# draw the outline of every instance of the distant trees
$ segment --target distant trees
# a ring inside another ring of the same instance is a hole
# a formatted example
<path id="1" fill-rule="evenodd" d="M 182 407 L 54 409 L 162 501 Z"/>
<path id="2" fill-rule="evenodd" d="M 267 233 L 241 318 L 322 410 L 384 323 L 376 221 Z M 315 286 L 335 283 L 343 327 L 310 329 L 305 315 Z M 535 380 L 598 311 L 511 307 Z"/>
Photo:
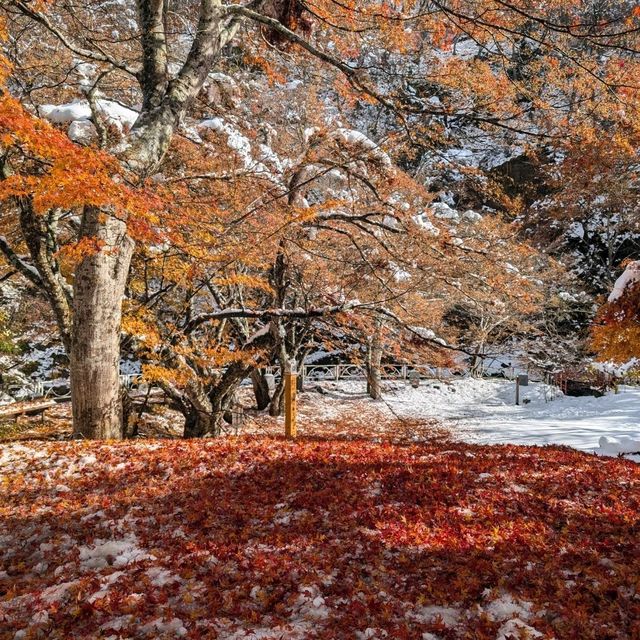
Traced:
<path id="1" fill-rule="evenodd" d="M 455 336 L 454 343 L 464 347 L 470 355 L 470 370 L 472 375 L 482 375 L 486 357 L 493 358 L 505 351 L 513 352 L 516 340 L 521 341 L 528 336 L 541 335 L 545 331 L 538 318 L 548 301 L 549 293 L 556 284 L 560 267 L 519 239 L 517 226 L 500 220 L 496 215 L 478 216 L 470 211 L 460 216 L 455 241 L 461 253 L 457 260 L 452 262 L 450 271 L 444 275 L 451 303 L 445 310 L 443 319 L 451 335 Z"/>
<path id="2" fill-rule="evenodd" d="M 584 124 L 572 130 L 571 137 L 561 149 L 561 157 L 556 163 L 548 163 L 545 167 L 547 195 L 536 202 L 529 212 L 527 223 L 536 241 L 546 243 L 550 250 L 559 255 L 582 277 L 589 290 L 596 294 L 608 293 L 612 285 L 620 262 L 637 254 L 640 247 L 640 214 L 638 194 L 640 176 L 637 155 L 640 139 L 637 122 L 632 114 L 637 112 L 636 97 L 623 99 L 624 109 L 617 99 L 606 105 L 607 109 L 588 124 Z M 602 135 L 607 135 L 607 142 L 603 145 Z"/>

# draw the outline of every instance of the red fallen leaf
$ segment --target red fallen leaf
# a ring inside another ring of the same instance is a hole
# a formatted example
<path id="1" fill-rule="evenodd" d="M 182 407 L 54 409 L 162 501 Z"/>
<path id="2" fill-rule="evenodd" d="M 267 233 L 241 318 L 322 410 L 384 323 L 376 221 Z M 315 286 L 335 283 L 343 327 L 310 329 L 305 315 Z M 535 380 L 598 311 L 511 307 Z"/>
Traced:
<path id="1" fill-rule="evenodd" d="M 621 460 L 604 460 L 562 449 L 439 444 L 407 445 L 340 440 L 287 442 L 268 438 L 234 438 L 203 442 L 124 443 L 116 446 L 96 443 L 30 444 L 16 446 L 11 468 L 26 478 L 20 486 L 0 483 L 1 535 L 12 532 L 2 558 L 13 589 L 0 600 L 0 612 L 12 629 L 30 628 L 34 613 L 46 610 L 59 638 L 81 638 L 106 634 L 138 637 L 140 630 L 159 621 L 194 638 L 266 627 L 289 639 L 296 624 L 306 638 L 353 637 L 354 630 L 383 629 L 392 638 L 420 638 L 429 631 L 445 639 L 462 636 L 495 639 L 503 621 L 489 617 L 491 603 L 507 596 L 524 609 L 531 627 L 556 638 L 633 638 L 637 631 L 640 560 L 640 467 Z M 74 593 L 83 593 L 74 614 L 70 606 L 47 605 L 36 595 L 80 579 Z M 462 611 L 458 630 L 447 627 L 447 619 L 420 617 L 419 612 L 430 605 Z M 101 566 L 91 553 L 104 540 L 119 542 Z M 90 472 L 69 472 L 73 462 L 90 453 L 97 458 Z M 115 574 L 102 606 L 84 605 Z M 63 506 L 52 487 L 67 485 Z M 121 621 L 122 629 L 100 628 Z"/>

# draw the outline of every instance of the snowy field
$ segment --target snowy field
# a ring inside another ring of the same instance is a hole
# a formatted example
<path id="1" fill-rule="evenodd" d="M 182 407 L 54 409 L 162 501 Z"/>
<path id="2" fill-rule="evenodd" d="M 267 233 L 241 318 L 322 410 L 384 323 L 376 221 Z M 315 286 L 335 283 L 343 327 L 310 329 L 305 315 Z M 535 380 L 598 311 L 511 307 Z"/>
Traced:
<path id="1" fill-rule="evenodd" d="M 555 389 L 539 383 L 533 383 L 528 387 L 521 387 L 521 396 L 526 404 L 515 406 L 515 383 L 509 381 L 466 378 L 449 382 L 423 382 L 417 390 L 403 383 L 386 382 L 383 400 L 377 403 L 381 413 L 406 419 L 436 419 L 449 429 L 454 439 L 483 444 L 566 445 L 583 451 L 611 455 L 622 453 L 634 454 L 640 450 L 640 387 L 620 387 L 620 393 L 607 395 L 601 398 L 563 396 Z M 324 383 L 325 395 L 306 393 L 303 397 L 321 413 L 325 413 L 337 404 L 356 404 L 368 402 L 364 396 L 364 382 Z M 322 406 L 316 406 L 320 402 L 311 395 L 323 397 Z M 640 456 L 633 457 L 640 462 Z"/>
<path id="2" fill-rule="evenodd" d="M 638 579 L 640 572 L 640 465 L 621 458 L 587 455 L 576 450 L 593 451 L 600 437 L 638 437 L 640 391 L 631 387 L 605 398 L 551 398 L 550 388 L 532 384 L 522 395 L 531 402 L 515 408 L 512 382 L 464 379 L 449 383 L 424 383 L 417 390 L 398 382 L 386 382 L 383 401 L 371 401 L 364 392 L 364 382 L 309 384 L 300 396 L 298 441 L 284 440 L 282 420 L 249 410 L 243 434 L 187 441 L 171 437 L 113 442 L 22 440 L 0 446 L 0 640 L 52 639 L 229 640 L 544 640 L 624 640 L 640 637 Z M 155 417 L 174 428 L 176 437 L 182 425 L 179 415 L 165 411 Z M 60 405 L 59 426 L 69 429 L 68 405 Z M 498 442 L 539 445 L 568 443 L 572 448 L 515 446 Z"/>

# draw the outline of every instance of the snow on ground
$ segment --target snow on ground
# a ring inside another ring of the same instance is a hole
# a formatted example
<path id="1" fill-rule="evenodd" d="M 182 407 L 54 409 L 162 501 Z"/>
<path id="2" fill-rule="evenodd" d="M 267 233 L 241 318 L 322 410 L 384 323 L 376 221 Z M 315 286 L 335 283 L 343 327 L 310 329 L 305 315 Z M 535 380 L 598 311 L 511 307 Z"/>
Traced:
<path id="1" fill-rule="evenodd" d="M 463 378 L 446 381 L 423 381 L 417 390 L 403 381 L 383 381 L 383 400 L 373 401 L 365 394 L 365 380 L 320 383 L 307 380 L 304 392 L 299 395 L 298 432 L 303 436 L 349 439 L 353 437 L 414 442 L 437 439 L 483 444 L 553 445 L 568 446 L 585 452 L 611 456 L 624 455 L 640 463 L 640 387 L 622 386 L 618 394 L 612 393 L 603 397 L 565 397 L 552 387 L 536 383 L 521 389 L 522 400 L 529 403 L 515 406 L 515 384 L 508 380 Z M 59 405 L 48 411 L 45 422 L 38 416 L 22 421 L 27 423 L 7 434 L 22 438 L 45 437 L 63 438 L 70 435 L 70 405 Z M 242 387 L 241 401 L 247 409 L 244 426 L 237 431 L 244 434 L 279 436 L 284 432 L 284 418 L 275 419 L 250 409 L 254 401 L 250 387 Z M 172 410 L 147 414 L 139 432 L 147 437 L 180 437 L 184 419 Z M 226 432 L 236 433 L 236 429 L 229 427 Z"/>
<path id="2" fill-rule="evenodd" d="M 437 420 L 448 430 L 454 439 L 482 444 L 565 445 L 584 451 L 610 455 L 640 452 L 640 388 L 624 386 L 617 395 L 612 393 L 600 398 L 563 396 L 555 388 L 539 383 L 521 388 L 521 397 L 526 404 L 515 406 L 515 382 L 505 380 L 464 378 L 445 382 L 423 380 L 417 390 L 402 382 L 387 381 L 383 400 L 377 403 L 380 413 L 410 420 Z M 364 381 L 350 381 L 337 383 L 323 383 L 324 394 L 312 399 L 311 393 L 304 394 L 303 401 L 311 404 L 314 409 L 306 413 L 309 417 L 314 413 L 324 418 L 335 418 L 338 413 L 346 411 L 357 412 L 370 410 L 365 406 L 370 403 L 364 395 Z"/>
<path id="3" fill-rule="evenodd" d="M 425 417 L 442 419 L 454 428 L 461 439 L 486 444 L 507 443 L 529 445 L 564 445 L 588 452 L 597 451 L 601 437 L 618 439 L 631 438 L 640 441 L 640 388 L 623 387 L 619 394 L 609 394 L 601 398 L 591 397 L 572 397 L 560 395 L 553 388 L 537 383 L 521 388 L 521 396 L 528 404 L 515 405 L 515 383 L 510 381 L 467 379 L 415 389 L 409 388 L 386 399 L 397 415 L 415 418 Z M 640 446 L 628 452 L 640 451 Z"/>

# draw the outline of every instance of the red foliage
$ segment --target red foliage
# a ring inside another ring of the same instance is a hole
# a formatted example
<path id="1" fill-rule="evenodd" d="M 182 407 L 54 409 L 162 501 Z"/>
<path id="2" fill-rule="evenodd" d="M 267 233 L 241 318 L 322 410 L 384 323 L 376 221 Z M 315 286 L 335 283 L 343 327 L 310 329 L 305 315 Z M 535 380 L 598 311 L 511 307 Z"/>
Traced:
<path id="1" fill-rule="evenodd" d="M 593 349 L 598 352 L 600 359 L 623 363 L 637 357 L 640 353 L 640 286 L 636 283 L 632 283 L 620 298 L 604 305 L 600 310 L 591 330 Z"/>
<path id="2" fill-rule="evenodd" d="M 598 458 L 566 449 L 454 444 L 403 445 L 384 442 L 308 439 L 293 443 L 277 439 L 245 437 L 196 442 L 110 443 L 38 443 L 5 445 L 0 458 L 0 638 L 163 638 L 397 638 L 488 639 L 518 637 L 519 624 L 508 620 L 516 616 L 545 638 L 640 638 L 640 466 L 628 461 Z M 514 605 L 505 613 L 495 601 Z M 112 555 L 108 551 L 107 540 L 115 541 Z"/>

